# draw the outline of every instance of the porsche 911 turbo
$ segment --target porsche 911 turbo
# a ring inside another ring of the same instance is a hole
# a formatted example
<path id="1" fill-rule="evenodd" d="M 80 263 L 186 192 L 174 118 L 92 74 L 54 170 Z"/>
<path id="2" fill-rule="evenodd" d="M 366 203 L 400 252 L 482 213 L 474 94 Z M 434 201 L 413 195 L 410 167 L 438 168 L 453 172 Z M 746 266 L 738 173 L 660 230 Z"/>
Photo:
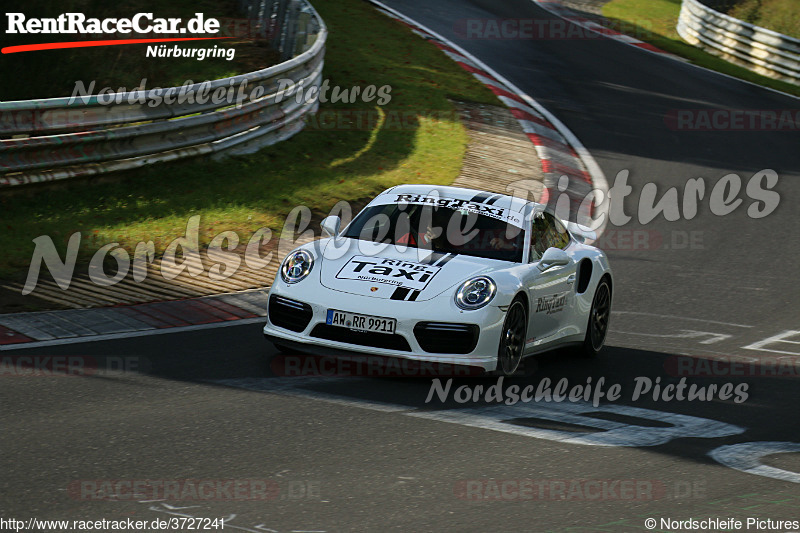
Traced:
<path id="1" fill-rule="evenodd" d="M 339 217 L 326 217 L 321 226 L 327 237 L 299 247 L 285 257 L 268 296 L 268 318 L 263 335 L 280 349 L 327 355 L 353 352 L 476 367 L 508 376 L 517 371 L 524 357 L 572 344 L 583 355 L 594 356 L 601 350 L 608 329 L 613 286 L 611 270 L 605 253 L 585 243 L 594 236 L 588 229 L 558 219 L 541 204 L 506 195 L 461 188 L 424 185 L 400 185 L 379 194 L 342 230 Z"/>

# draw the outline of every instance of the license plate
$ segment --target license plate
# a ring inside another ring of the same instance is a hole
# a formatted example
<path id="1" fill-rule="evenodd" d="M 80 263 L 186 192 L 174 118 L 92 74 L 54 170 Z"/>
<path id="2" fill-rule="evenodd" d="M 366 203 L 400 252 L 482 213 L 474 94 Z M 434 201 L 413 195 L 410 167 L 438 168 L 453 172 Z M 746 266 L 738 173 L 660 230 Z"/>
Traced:
<path id="1" fill-rule="evenodd" d="M 346 312 L 330 309 L 327 313 L 326 323 L 329 325 L 338 326 L 360 331 L 372 332 L 388 334 L 394 334 L 396 326 L 396 319 L 376 316 L 359 314 Z"/>

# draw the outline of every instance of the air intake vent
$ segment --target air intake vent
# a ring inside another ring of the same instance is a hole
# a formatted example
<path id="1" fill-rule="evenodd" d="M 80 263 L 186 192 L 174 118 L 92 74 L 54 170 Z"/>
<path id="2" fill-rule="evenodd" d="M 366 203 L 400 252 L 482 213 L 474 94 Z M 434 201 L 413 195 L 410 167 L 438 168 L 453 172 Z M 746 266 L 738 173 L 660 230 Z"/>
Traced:
<path id="1" fill-rule="evenodd" d="M 478 325 L 474 324 L 445 323 L 433 322 L 418 322 L 414 328 L 414 334 L 422 349 L 427 352 L 433 353 L 466 354 L 472 352 L 477 344 L 480 330 Z"/>
<path id="2" fill-rule="evenodd" d="M 304 330 L 308 325 L 313 315 L 312 309 L 308 304 L 276 295 L 271 295 L 269 299 L 268 312 L 270 322 L 275 326 L 287 329 L 291 331 L 300 332 Z"/>

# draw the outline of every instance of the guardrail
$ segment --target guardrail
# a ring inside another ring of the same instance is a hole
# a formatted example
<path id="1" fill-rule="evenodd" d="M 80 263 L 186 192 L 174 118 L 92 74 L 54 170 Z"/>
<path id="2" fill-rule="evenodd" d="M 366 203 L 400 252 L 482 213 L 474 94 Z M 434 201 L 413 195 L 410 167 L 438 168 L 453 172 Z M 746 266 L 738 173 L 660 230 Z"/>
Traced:
<path id="1" fill-rule="evenodd" d="M 800 40 L 737 19 L 728 15 L 716 11 L 696 0 L 683 0 L 676 30 L 682 38 L 689 43 L 760 74 L 796 84 L 800 84 Z"/>
<path id="2" fill-rule="evenodd" d="M 327 30 L 325 24 L 307 0 L 242 0 L 240 6 L 248 18 L 255 18 L 285 61 L 269 68 L 228 78 L 179 87 L 101 95 L 6 102 L 0 105 L 0 188 L 93 175 L 204 154 L 250 153 L 290 137 L 304 128 L 306 115 L 316 112 L 319 103 L 314 99 L 309 102 L 289 96 L 288 79 L 307 88 L 321 85 Z M 169 91 L 171 104 L 164 102 Z"/>

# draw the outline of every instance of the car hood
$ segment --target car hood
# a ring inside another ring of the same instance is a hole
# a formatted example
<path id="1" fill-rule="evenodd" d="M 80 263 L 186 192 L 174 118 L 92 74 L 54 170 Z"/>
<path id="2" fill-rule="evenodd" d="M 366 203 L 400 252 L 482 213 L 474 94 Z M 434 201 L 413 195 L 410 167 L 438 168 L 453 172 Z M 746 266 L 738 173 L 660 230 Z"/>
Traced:
<path id="1" fill-rule="evenodd" d="M 336 249 L 332 238 L 325 247 L 321 260 L 320 281 L 323 286 L 337 291 L 382 299 L 417 301 L 429 300 L 469 278 L 476 275 L 489 273 L 510 266 L 509 262 L 463 255 L 440 253 L 408 247 L 404 250 L 393 245 L 387 246 L 365 241 L 351 240 L 352 245 L 347 249 Z"/>

